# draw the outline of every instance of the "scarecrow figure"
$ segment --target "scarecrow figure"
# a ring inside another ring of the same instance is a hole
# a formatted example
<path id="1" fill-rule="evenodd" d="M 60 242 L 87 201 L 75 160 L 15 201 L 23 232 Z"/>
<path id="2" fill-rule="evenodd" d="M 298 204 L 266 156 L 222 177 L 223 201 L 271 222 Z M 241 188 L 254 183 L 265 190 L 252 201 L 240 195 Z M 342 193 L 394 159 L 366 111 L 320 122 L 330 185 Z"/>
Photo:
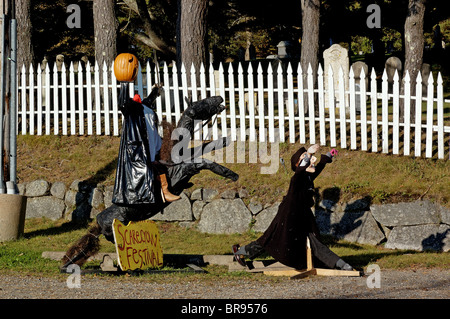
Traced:
<path id="1" fill-rule="evenodd" d="M 107 240 L 114 242 L 112 224 L 115 218 L 126 225 L 131 221 L 139 221 L 148 219 L 160 212 L 172 202 L 178 200 L 182 191 L 187 188 L 191 187 L 190 178 L 206 169 L 235 182 L 239 177 L 236 173 L 221 165 L 203 158 L 188 158 L 181 161 L 172 161 L 172 147 L 181 141 L 172 140 L 173 126 L 166 122 L 161 122 L 164 132 L 162 140 L 158 133 L 158 120 L 154 107 L 155 102 L 161 91 L 161 86 L 154 86 L 148 97 L 141 101 L 138 95 L 130 100 L 127 83 L 121 83 L 121 88 L 119 96 L 119 108 L 124 116 L 124 122 L 121 139 L 113 196 L 113 204 L 97 215 L 95 225 L 88 229 L 88 233 L 79 239 L 73 246 L 69 248 L 62 260 L 62 269 L 72 264 L 76 264 L 80 266 L 86 262 L 89 257 L 95 255 L 100 249 L 99 236 L 103 234 Z M 178 124 L 177 129 L 185 129 L 191 137 L 194 129 L 193 121 L 198 120 L 209 120 L 215 115 L 223 111 L 225 107 L 221 105 L 223 98 L 217 95 L 197 102 L 188 102 L 189 106 L 184 112 Z M 213 141 L 215 149 L 226 146 L 229 139 L 225 138 L 221 141 Z M 124 78 L 124 81 L 129 81 L 133 78 Z"/>
<path id="2" fill-rule="evenodd" d="M 306 269 L 306 256 L 307 238 L 309 238 L 313 256 L 327 267 L 345 270 L 352 270 L 351 266 L 334 253 L 319 240 L 319 231 L 311 208 L 314 204 L 314 180 L 338 152 L 334 149 L 321 157 L 316 166 L 317 159 L 312 155 L 320 149 L 317 143 L 306 150 L 303 146 L 291 158 L 291 167 L 295 174 L 291 179 L 288 191 L 279 207 L 277 214 L 268 228 L 261 237 L 245 246 L 233 245 L 232 250 L 236 261 L 243 266 L 247 266 L 245 258 L 253 259 L 265 252 L 269 254 L 284 265 L 298 269 Z"/>

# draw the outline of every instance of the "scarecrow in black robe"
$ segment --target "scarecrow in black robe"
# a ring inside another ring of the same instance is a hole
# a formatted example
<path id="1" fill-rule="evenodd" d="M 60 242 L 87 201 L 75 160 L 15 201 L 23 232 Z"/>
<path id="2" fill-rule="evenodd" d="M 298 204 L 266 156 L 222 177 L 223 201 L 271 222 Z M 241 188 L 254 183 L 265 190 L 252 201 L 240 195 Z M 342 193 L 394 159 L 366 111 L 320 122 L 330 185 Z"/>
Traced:
<path id="1" fill-rule="evenodd" d="M 73 245 L 69 248 L 62 260 L 62 270 L 71 264 L 76 264 L 80 266 L 86 262 L 89 257 L 97 253 L 100 249 L 99 236 L 103 234 L 108 241 L 114 242 L 112 224 L 115 218 L 126 225 L 131 221 L 139 221 L 148 219 L 160 212 L 173 201 L 177 200 L 184 189 L 191 187 L 190 178 L 206 169 L 235 182 L 240 177 L 235 172 L 219 164 L 203 158 L 183 157 L 179 160 L 172 160 L 172 148 L 187 134 L 181 134 L 173 141 L 173 127 L 167 122 L 160 123 L 164 130 L 164 137 L 162 141 L 157 132 L 158 121 L 155 111 L 155 102 L 160 93 L 161 87 L 155 86 L 149 96 L 142 101 L 136 95 L 134 99 L 130 98 L 127 84 L 121 86 L 119 97 L 119 108 L 125 117 L 122 133 L 120 150 L 113 196 L 113 204 L 97 215 L 95 225 L 89 228 L 87 234 L 83 236 Z M 177 129 L 185 129 L 189 138 L 193 136 L 194 124 L 196 120 L 207 120 L 223 111 L 225 107 L 221 105 L 223 98 L 219 96 L 214 96 L 193 103 L 188 100 L 188 107 L 183 113 L 178 123 Z M 205 143 L 200 149 L 216 150 L 228 145 L 229 139 L 225 137 L 223 139 Z M 203 154 L 197 150 L 193 150 L 192 154 Z"/>
<path id="2" fill-rule="evenodd" d="M 306 258 L 307 238 L 309 238 L 313 256 L 327 267 L 345 270 L 352 270 L 351 266 L 334 253 L 319 240 L 319 231 L 311 208 L 314 204 L 314 180 L 320 174 L 327 164 L 332 162 L 332 158 L 337 152 L 333 150 L 322 156 L 316 166 L 316 159 L 313 155 L 319 148 L 319 144 L 311 146 L 308 151 L 302 146 L 291 158 L 291 167 L 295 174 L 291 179 L 289 189 L 287 193 L 279 207 L 277 214 L 263 235 L 253 242 L 245 246 L 233 245 L 232 249 L 235 259 L 243 266 L 247 265 L 245 258 L 254 259 L 265 251 L 278 261 L 287 266 L 297 269 L 306 269 Z"/>

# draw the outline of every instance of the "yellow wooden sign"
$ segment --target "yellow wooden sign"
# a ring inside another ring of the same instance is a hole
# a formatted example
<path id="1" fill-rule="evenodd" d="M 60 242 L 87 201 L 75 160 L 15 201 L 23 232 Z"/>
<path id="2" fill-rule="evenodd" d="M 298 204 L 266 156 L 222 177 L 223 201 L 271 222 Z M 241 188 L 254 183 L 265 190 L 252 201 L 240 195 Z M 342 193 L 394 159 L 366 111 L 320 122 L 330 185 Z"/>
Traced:
<path id="1" fill-rule="evenodd" d="M 155 268 L 160 268 L 163 264 L 163 255 L 160 243 L 160 235 L 156 223 L 152 221 L 148 220 L 136 222 L 131 222 L 127 225 L 125 225 L 115 218 L 112 224 L 116 250 L 118 255 L 118 260 L 120 268 L 124 271 L 129 270 Z"/>

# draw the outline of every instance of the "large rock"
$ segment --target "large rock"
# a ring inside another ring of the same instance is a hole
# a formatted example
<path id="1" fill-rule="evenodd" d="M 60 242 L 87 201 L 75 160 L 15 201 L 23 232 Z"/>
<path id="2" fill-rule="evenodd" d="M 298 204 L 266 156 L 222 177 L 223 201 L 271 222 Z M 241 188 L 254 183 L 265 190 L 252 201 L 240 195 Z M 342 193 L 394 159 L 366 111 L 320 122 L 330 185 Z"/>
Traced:
<path id="1" fill-rule="evenodd" d="M 57 220 L 62 218 L 65 210 L 65 206 L 64 201 L 55 197 L 51 196 L 44 196 L 38 197 L 27 198 L 26 214 L 26 218 L 45 217 L 53 220 Z"/>
<path id="2" fill-rule="evenodd" d="M 252 215 L 241 199 L 228 200 L 222 199 L 217 199 L 204 206 L 202 211 L 201 218 L 197 226 L 200 231 L 206 233 L 224 234 L 241 233 L 245 232 L 249 229 L 249 225 L 252 219 Z"/>
<path id="3" fill-rule="evenodd" d="M 51 195 L 60 199 L 64 199 L 65 197 L 66 187 L 64 183 L 62 182 L 56 182 L 54 183 L 53 183 L 50 189 L 50 191 Z"/>
<path id="4" fill-rule="evenodd" d="M 33 181 L 29 183 L 26 185 L 25 196 L 30 197 L 34 197 L 43 196 L 47 195 L 50 188 L 50 184 L 46 181 L 41 179 L 39 180 Z"/>
<path id="5" fill-rule="evenodd" d="M 279 202 L 259 212 L 255 218 L 255 223 L 252 229 L 257 232 L 264 232 L 269 226 L 276 215 L 277 214 L 280 204 Z"/>
<path id="6" fill-rule="evenodd" d="M 321 209 L 317 209 L 315 212 L 317 224 L 321 233 L 335 236 L 337 238 L 352 242 L 357 242 L 357 243 L 374 245 L 378 244 L 385 239 L 385 235 L 381 230 L 370 212 L 364 211 L 338 212 L 334 213 L 330 213 Z"/>
<path id="7" fill-rule="evenodd" d="M 429 201 L 417 201 L 413 202 L 407 202 L 391 204 L 375 205 L 371 205 L 371 211 L 375 219 L 381 224 L 388 227 L 401 226 L 408 226 L 426 224 L 439 224 L 441 217 L 438 206 Z"/>
<path id="8" fill-rule="evenodd" d="M 157 214 L 151 218 L 152 220 L 173 221 L 192 221 L 193 219 L 191 203 L 187 196 L 184 192 L 180 195 L 182 199 L 176 200 L 178 201 L 173 202 L 169 205 L 161 212 Z"/>
<path id="9" fill-rule="evenodd" d="M 450 225 L 450 209 L 448 209 L 444 207 L 441 206 L 439 210 L 440 212 L 441 223 L 445 224 Z"/>
<path id="10" fill-rule="evenodd" d="M 407 249 L 421 251 L 425 250 L 450 251 L 450 226 L 443 224 L 439 225 L 429 224 L 427 225 L 403 226 L 394 227 L 390 233 L 387 241 L 385 247 L 391 249 Z"/>

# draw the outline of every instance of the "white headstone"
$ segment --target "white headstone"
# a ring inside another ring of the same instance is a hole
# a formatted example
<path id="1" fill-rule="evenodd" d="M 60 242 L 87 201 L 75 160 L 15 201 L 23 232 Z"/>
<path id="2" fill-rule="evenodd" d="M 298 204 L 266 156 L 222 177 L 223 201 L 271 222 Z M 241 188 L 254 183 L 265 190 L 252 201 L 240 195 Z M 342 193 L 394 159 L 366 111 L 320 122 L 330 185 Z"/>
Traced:
<path id="1" fill-rule="evenodd" d="M 368 65 L 365 63 L 361 61 L 356 61 L 358 62 L 353 63 L 351 67 L 352 67 L 354 75 L 355 83 L 356 84 L 360 84 L 361 74 L 361 70 L 364 69 L 365 79 L 366 87 L 367 89 L 368 84 L 368 80 L 370 76 L 369 71 Z"/>
<path id="2" fill-rule="evenodd" d="M 332 70 L 333 74 L 333 79 L 335 94 L 335 105 L 339 106 L 343 104 L 348 108 L 349 106 L 348 101 L 348 97 L 345 98 L 346 102 L 340 101 L 339 92 L 339 83 L 340 85 L 339 72 L 341 67 L 343 72 L 344 88 L 347 92 L 349 84 L 349 63 L 348 50 L 338 44 L 333 44 L 331 47 L 324 51 L 323 55 L 324 59 L 324 87 L 327 92 L 325 95 L 325 103 L 328 104 L 328 80 L 329 66 L 331 65 Z"/>
<path id="3" fill-rule="evenodd" d="M 399 78 L 402 78 L 402 64 L 401 60 L 397 57 L 391 57 L 386 60 L 385 67 L 388 78 L 388 83 L 393 83 L 393 80 L 395 73 L 396 70 L 398 73 Z"/>
<path id="4" fill-rule="evenodd" d="M 287 48 L 288 44 L 287 41 L 282 41 L 277 44 L 278 51 L 278 57 L 280 58 L 284 58 L 288 57 Z"/>

